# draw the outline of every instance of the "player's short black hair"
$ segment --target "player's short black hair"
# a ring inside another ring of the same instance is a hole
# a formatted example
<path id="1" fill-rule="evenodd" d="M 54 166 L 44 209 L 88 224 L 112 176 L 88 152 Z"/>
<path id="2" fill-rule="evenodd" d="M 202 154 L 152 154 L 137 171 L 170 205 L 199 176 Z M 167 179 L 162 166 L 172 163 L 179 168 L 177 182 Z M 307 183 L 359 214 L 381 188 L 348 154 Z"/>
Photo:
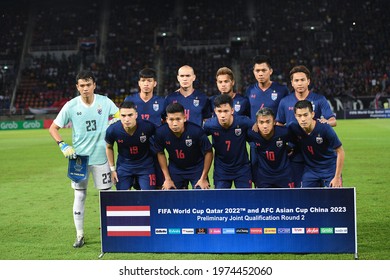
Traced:
<path id="1" fill-rule="evenodd" d="M 227 94 L 221 94 L 217 96 L 216 97 L 213 102 L 215 107 L 219 107 L 224 104 L 229 104 L 232 108 L 233 106 L 233 100 L 231 96 Z"/>
<path id="2" fill-rule="evenodd" d="M 299 66 L 295 66 L 290 70 L 289 74 L 290 78 L 291 81 L 292 79 L 293 74 L 298 73 L 304 73 L 306 75 L 307 79 L 311 79 L 311 75 L 310 71 L 306 66 L 302 65 L 297 65 Z"/>
<path id="3" fill-rule="evenodd" d="M 294 113 L 295 113 L 297 109 L 303 109 L 308 108 L 310 112 L 313 112 L 313 106 L 311 102 L 312 101 L 305 100 L 301 100 L 297 102 L 294 106 Z"/>
<path id="4" fill-rule="evenodd" d="M 128 109 L 132 109 L 137 110 L 137 108 L 135 104 L 131 101 L 125 101 L 121 103 L 119 107 L 119 109 L 125 108 Z"/>
<path id="5" fill-rule="evenodd" d="M 260 116 L 272 116 L 273 119 L 275 119 L 275 115 L 272 109 L 267 107 L 264 107 L 260 109 L 256 112 L 256 119 Z"/>
<path id="6" fill-rule="evenodd" d="M 96 78 L 92 71 L 88 70 L 82 70 L 77 74 L 76 79 L 76 84 L 78 84 L 78 82 L 80 79 L 83 80 L 89 80 L 91 79 L 94 83 L 96 82 Z"/>
<path id="7" fill-rule="evenodd" d="M 184 115 L 184 108 L 182 104 L 178 103 L 172 103 L 168 105 L 167 104 L 166 110 L 166 114 L 183 113 Z"/>
<path id="8" fill-rule="evenodd" d="M 253 58 L 253 67 L 255 64 L 259 64 L 266 63 L 271 70 L 272 68 L 271 59 L 266 55 L 258 55 Z"/>
<path id="9" fill-rule="evenodd" d="M 145 68 L 139 71 L 139 79 L 144 78 L 153 78 L 155 80 L 157 79 L 157 75 L 155 70 L 152 68 Z"/>

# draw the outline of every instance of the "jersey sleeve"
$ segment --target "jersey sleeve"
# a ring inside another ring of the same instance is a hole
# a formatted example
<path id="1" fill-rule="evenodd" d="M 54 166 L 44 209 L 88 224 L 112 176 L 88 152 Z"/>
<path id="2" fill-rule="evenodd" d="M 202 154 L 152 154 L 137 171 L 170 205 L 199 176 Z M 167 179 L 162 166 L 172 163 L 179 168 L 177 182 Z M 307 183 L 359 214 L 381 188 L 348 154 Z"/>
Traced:
<path id="1" fill-rule="evenodd" d="M 211 133 L 210 129 L 211 127 L 211 119 L 209 119 L 205 121 L 203 125 L 203 129 L 206 135 L 210 135 Z"/>
<path id="2" fill-rule="evenodd" d="M 152 141 L 153 145 L 153 149 L 156 153 L 163 152 L 164 152 L 164 148 L 163 143 L 164 139 L 163 139 L 161 130 L 159 129 L 157 129 L 155 135 L 154 134 L 154 139 Z"/>
<path id="3" fill-rule="evenodd" d="M 327 133 L 326 137 L 327 136 L 330 146 L 331 147 L 334 149 L 336 149 L 343 145 L 342 144 L 333 128 L 328 125 Z"/>
<path id="4" fill-rule="evenodd" d="M 242 95 L 244 99 L 244 105 L 245 103 L 244 107 L 245 105 L 243 112 L 242 116 L 243 115 L 248 116 L 250 119 L 251 115 L 251 111 L 250 102 L 248 96 L 244 95 Z"/>
<path id="5" fill-rule="evenodd" d="M 205 99 L 205 105 L 202 110 L 202 113 L 203 119 L 207 119 L 211 117 L 212 116 L 212 112 L 210 99 L 206 96 Z"/>
<path id="6" fill-rule="evenodd" d="M 112 125 L 108 127 L 106 131 L 105 139 L 106 143 L 111 144 L 109 145 L 114 145 L 115 140 L 113 136 L 114 125 Z"/>
<path id="7" fill-rule="evenodd" d="M 211 150 L 212 148 L 211 142 L 210 141 L 206 134 L 202 131 L 202 133 L 200 133 L 200 146 L 203 153 L 207 153 L 206 152 Z"/>
<path id="8" fill-rule="evenodd" d="M 119 110 L 119 109 L 111 99 L 108 99 L 108 96 L 107 98 L 109 101 L 110 111 L 109 109 L 110 115 L 115 115 Z"/>
<path id="9" fill-rule="evenodd" d="M 287 120 L 286 122 L 285 105 L 285 101 L 286 100 L 282 99 L 278 107 L 278 109 L 276 115 L 276 119 L 275 117 L 276 122 L 283 123 L 281 124 L 286 124 Z"/>
<path id="10" fill-rule="evenodd" d="M 58 126 L 62 128 L 66 126 L 69 122 L 70 120 L 69 113 L 70 105 L 69 100 L 62 108 L 53 122 Z"/>
<path id="11" fill-rule="evenodd" d="M 335 114 L 333 113 L 327 100 L 323 95 L 322 97 L 319 101 L 320 106 L 321 110 L 321 116 L 325 118 L 326 119 L 328 119 L 332 117 L 335 117 Z"/>

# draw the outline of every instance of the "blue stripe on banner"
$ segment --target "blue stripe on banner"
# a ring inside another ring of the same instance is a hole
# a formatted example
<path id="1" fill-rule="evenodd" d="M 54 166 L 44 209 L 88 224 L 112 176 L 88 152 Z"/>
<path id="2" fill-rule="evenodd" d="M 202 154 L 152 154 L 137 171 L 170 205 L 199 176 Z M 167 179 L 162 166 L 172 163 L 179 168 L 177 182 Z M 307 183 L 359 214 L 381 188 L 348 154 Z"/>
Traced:
<path id="1" fill-rule="evenodd" d="M 107 226 L 146 226 L 150 225 L 150 216 L 108 216 L 107 219 Z"/>

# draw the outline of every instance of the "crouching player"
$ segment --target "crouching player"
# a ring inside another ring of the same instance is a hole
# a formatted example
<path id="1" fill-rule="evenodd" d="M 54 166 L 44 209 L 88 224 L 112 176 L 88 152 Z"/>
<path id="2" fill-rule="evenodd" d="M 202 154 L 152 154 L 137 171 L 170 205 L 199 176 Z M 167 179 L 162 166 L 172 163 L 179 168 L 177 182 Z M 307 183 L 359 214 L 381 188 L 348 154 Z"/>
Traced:
<path id="1" fill-rule="evenodd" d="M 273 111 L 269 108 L 264 107 L 256 112 L 256 123 L 253 128 L 253 130 L 248 130 L 248 141 L 254 144 L 255 150 L 254 157 L 256 155 L 258 164 L 256 170 L 257 174 L 255 182 L 255 188 L 293 188 L 295 184 L 293 184 L 289 158 L 288 153 L 292 150 L 288 145 L 290 139 L 289 132 L 286 127 L 276 126 L 275 117 Z"/>
<path id="2" fill-rule="evenodd" d="M 151 148 L 150 138 L 155 134 L 155 125 L 147 120 L 137 119 L 137 113 L 135 104 L 130 101 L 125 101 L 120 106 L 119 112 L 120 116 L 120 121 L 113 124 L 108 127 L 106 133 L 106 153 L 110 166 L 112 178 L 116 186 L 117 190 L 129 190 L 133 185 L 134 179 L 137 179 L 142 190 L 148 190 L 155 189 L 156 185 L 155 168 Z M 117 143 L 118 151 L 117 163 L 115 167 L 114 144 Z"/>
<path id="3" fill-rule="evenodd" d="M 210 169 L 213 158 L 212 146 L 207 136 L 201 127 L 191 122 L 187 122 L 183 106 L 179 103 L 171 103 L 166 108 L 167 115 L 166 120 L 167 123 L 157 128 L 155 136 L 155 148 L 160 166 L 164 175 L 164 181 L 162 189 L 187 189 L 190 181 L 193 189 L 197 188 L 206 189 L 210 187 L 208 180 L 208 173 Z M 168 161 L 165 155 L 165 149 L 169 157 Z"/>
<path id="4" fill-rule="evenodd" d="M 345 154 L 342 145 L 336 133 L 330 125 L 314 119 L 315 114 L 313 111 L 313 107 L 311 102 L 307 100 L 297 101 L 294 107 L 294 113 L 298 123 L 294 123 L 290 124 L 289 128 L 293 134 L 296 142 L 300 149 L 304 158 L 304 170 L 302 178 L 302 187 L 342 187 L 342 171 L 344 163 Z"/>
<path id="5" fill-rule="evenodd" d="M 252 183 L 251 168 L 248 154 L 246 146 L 246 139 L 247 131 L 251 129 L 253 123 L 247 116 L 234 115 L 233 101 L 232 97 L 226 94 L 221 94 L 216 97 L 213 102 L 216 117 L 206 120 L 204 124 L 204 129 L 207 135 L 211 135 L 215 152 L 214 169 L 214 184 L 216 189 L 224 189 L 231 188 L 233 181 L 236 188 L 252 188 Z"/>

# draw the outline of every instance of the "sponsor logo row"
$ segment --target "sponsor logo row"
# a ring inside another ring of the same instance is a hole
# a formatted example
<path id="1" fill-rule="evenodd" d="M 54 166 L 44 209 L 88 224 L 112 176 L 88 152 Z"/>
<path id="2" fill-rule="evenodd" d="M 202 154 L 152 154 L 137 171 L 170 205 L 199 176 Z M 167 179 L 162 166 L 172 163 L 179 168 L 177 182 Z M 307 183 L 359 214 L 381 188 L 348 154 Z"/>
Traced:
<path id="1" fill-rule="evenodd" d="M 315 227 L 311 227 L 309 228 L 157 228 L 153 231 L 156 235 L 179 234 L 185 235 L 190 234 L 211 234 L 215 235 L 222 234 L 348 234 L 348 227 L 325 227 L 321 228 Z"/>

